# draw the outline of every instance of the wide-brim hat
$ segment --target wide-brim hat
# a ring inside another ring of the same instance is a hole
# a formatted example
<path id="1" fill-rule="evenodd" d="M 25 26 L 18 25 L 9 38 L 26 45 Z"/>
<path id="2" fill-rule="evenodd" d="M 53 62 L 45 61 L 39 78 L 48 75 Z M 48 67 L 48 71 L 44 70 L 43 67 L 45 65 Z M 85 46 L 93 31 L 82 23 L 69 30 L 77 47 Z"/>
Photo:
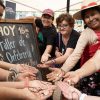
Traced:
<path id="1" fill-rule="evenodd" d="M 50 17 L 54 17 L 54 11 L 50 9 L 45 9 L 42 13 L 42 15 L 46 15 L 45 14 L 52 16 Z"/>
<path id="2" fill-rule="evenodd" d="M 100 8 L 100 4 L 96 1 L 98 0 L 83 0 L 80 11 L 76 12 L 73 16 L 73 18 L 78 19 L 78 20 L 82 19 L 81 14 L 82 11 L 93 7 L 99 6 Z"/>

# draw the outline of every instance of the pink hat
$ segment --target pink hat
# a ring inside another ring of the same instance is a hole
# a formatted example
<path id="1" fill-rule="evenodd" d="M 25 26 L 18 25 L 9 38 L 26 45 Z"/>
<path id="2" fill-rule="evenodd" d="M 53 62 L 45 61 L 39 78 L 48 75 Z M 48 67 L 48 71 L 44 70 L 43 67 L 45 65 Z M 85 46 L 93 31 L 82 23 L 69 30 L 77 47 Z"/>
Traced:
<path id="1" fill-rule="evenodd" d="M 45 9 L 42 14 L 42 15 L 46 14 L 52 16 L 50 17 L 54 17 L 54 13 L 53 10 L 49 9 Z"/>
<path id="2" fill-rule="evenodd" d="M 73 16 L 75 19 L 82 19 L 81 16 L 81 11 L 88 9 L 93 7 L 100 6 L 100 4 L 97 3 L 96 0 L 83 0 L 81 8 L 81 10 L 75 13 Z"/>

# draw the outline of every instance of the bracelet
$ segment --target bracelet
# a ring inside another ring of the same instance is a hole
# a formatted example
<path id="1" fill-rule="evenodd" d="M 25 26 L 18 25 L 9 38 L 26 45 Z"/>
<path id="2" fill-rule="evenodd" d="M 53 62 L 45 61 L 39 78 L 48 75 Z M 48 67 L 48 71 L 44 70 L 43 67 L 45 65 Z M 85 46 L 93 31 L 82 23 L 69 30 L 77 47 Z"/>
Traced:
<path id="1" fill-rule="evenodd" d="M 15 67 L 11 67 L 9 70 L 10 71 L 14 71 L 17 75 L 19 72 Z"/>
<path id="2" fill-rule="evenodd" d="M 15 81 L 17 77 L 18 74 L 14 71 L 10 71 L 10 72 L 7 78 L 7 81 Z"/>
<path id="3" fill-rule="evenodd" d="M 79 99 L 80 100 L 84 100 L 84 99 L 87 95 L 83 93 L 83 95 L 82 93 Z"/>

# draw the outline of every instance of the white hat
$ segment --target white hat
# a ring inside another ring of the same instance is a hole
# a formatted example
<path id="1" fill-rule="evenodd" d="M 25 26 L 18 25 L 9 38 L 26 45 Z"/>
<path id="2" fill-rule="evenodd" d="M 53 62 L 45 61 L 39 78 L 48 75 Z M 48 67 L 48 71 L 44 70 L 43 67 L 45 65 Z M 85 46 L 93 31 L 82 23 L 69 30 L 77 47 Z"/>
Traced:
<path id="1" fill-rule="evenodd" d="M 96 0 L 83 0 L 81 8 L 81 10 L 75 13 L 73 16 L 75 19 L 82 19 L 81 16 L 81 11 L 88 9 L 93 7 L 100 6 L 100 4 L 98 4 Z"/>

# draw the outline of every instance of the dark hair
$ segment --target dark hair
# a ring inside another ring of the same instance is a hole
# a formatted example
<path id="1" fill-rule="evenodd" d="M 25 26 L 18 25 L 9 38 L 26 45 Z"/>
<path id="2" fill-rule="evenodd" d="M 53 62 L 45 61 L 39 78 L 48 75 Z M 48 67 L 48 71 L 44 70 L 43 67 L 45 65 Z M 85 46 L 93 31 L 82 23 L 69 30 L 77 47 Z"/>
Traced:
<path id="1" fill-rule="evenodd" d="M 56 20 L 57 26 L 63 21 L 65 21 L 63 20 L 67 21 L 70 27 L 74 27 L 74 20 L 70 14 L 66 13 L 59 15 Z"/>
<path id="2" fill-rule="evenodd" d="M 0 0 L 0 6 L 2 6 L 5 10 L 5 5 L 4 5 L 2 0 Z"/>
<path id="3" fill-rule="evenodd" d="M 82 19 L 84 20 L 85 14 L 87 10 L 95 10 L 99 12 L 100 14 L 100 7 L 96 6 L 97 7 L 93 7 L 82 11 L 81 14 Z"/>
<path id="4" fill-rule="evenodd" d="M 35 21 L 36 27 L 40 28 L 44 27 L 43 26 L 41 19 L 42 18 L 36 18 Z"/>

